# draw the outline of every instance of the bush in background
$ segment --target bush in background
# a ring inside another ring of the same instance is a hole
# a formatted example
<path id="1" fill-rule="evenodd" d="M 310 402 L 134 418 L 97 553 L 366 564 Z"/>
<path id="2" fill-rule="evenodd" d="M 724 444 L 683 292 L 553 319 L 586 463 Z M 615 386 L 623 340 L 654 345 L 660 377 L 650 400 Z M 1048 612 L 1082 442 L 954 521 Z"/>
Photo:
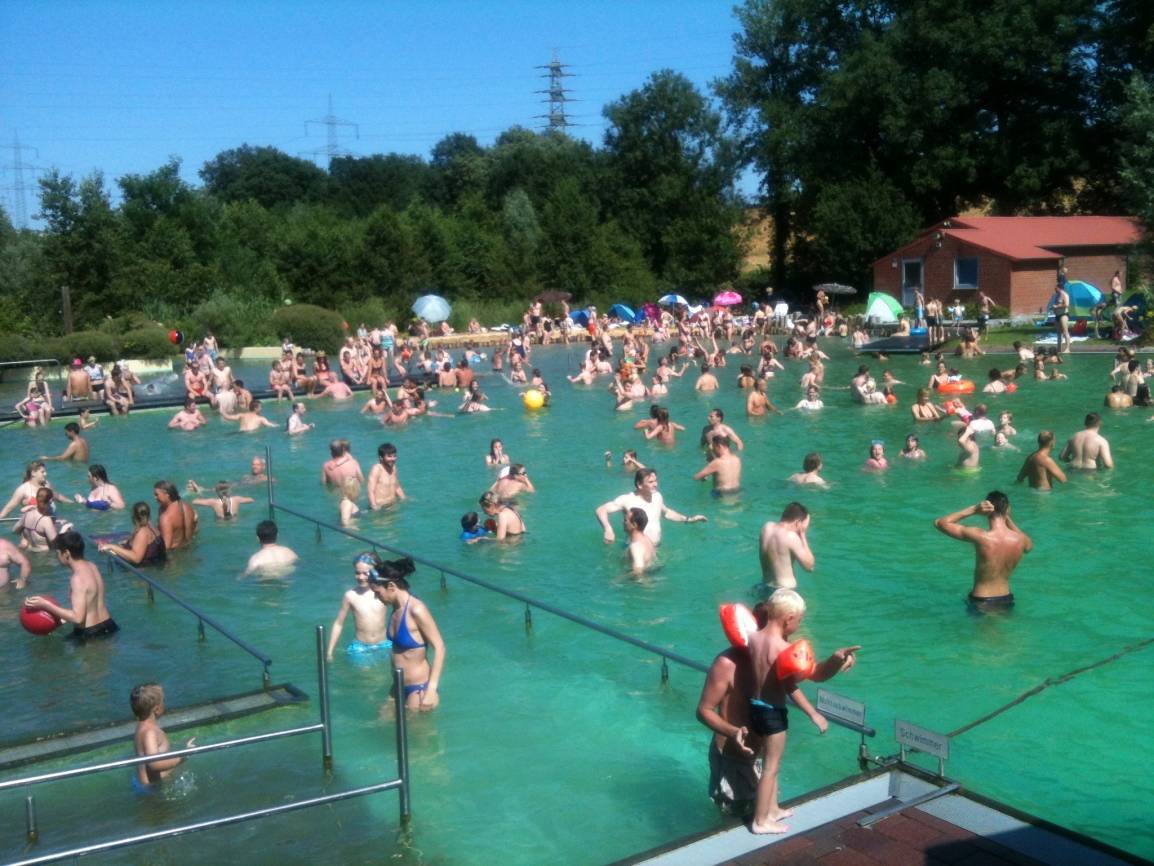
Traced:
<path id="1" fill-rule="evenodd" d="M 32 340 L 22 335 L 12 333 L 0 332 L 0 362 L 17 361 L 25 360 L 34 357 Z"/>
<path id="2" fill-rule="evenodd" d="M 110 335 L 97 331 L 77 331 L 63 336 L 50 338 L 33 347 L 33 352 L 42 356 L 55 358 L 65 365 L 77 357 L 85 359 L 90 356 L 96 357 L 98 362 L 112 361 L 119 356 L 117 341 Z"/>
<path id="3" fill-rule="evenodd" d="M 119 340 L 119 356 L 152 360 L 164 360 L 179 352 L 179 348 L 170 341 L 167 330 L 154 325 L 150 327 L 136 329 L 123 334 Z"/>
<path id="4" fill-rule="evenodd" d="M 391 321 L 397 321 L 395 311 L 391 311 L 380 298 L 371 298 L 362 302 L 346 305 L 341 310 L 344 320 L 354 332 L 362 322 L 371 330 L 374 327 L 382 326 Z"/>
<path id="5" fill-rule="evenodd" d="M 517 326 L 521 324 L 523 315 L 531 300 L 463 299 L 451 302 L 452 308 L 449 320 L 450 325 L 459 333 L 466 333 L 470 319 L 476 318 L 482 327 L 491 327 L 503 323 Z M 546 315 L 559 315 L 560 307 L 556 304 L 545 304 Z M 402 331 L 406 331 L 407 317 L 403 322 L 398 320 L 398 325 Z"/>
<path id="6" fill-rule="evenodd" d="M 274 315 L 278 308 L 274 302 L 264 297 L 253 295 L 247 297 L 218 291 L 206 301 L 196 307 L 192 313 L 181 320 L 187 341 L 200 340 L 209 330 L 213 333 L 221 347 L 239 348 L 244 346 L 273 345 L 279 343 Z"/>
<path id="7" fill-rule="evenodd" d="M 295 345 L 316 350 L 325 350 L 331 353 L 337 352 L 342 344 L 346 333 L 343 326 L 344 321 L 338 313 L 310 304 L 298 304 L 278 308 L 272 316 L 277 343 L 285 337 L 290 337 Z"/>

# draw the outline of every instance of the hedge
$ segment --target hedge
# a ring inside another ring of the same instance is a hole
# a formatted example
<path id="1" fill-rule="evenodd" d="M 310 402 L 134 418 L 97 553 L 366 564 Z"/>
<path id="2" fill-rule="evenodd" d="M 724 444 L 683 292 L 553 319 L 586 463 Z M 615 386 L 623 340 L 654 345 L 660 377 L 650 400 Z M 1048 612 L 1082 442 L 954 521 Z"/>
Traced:
<path id="1" fill-rule="evenodd" d="M 296 346 L 318 350 L 325 350 L 331 353 L 338 352 L 346 334 L 343 318 L 337 313 L 311 304 L 298 304 L 278 308 L 272 318 L 277 333 L 282 339 L 289 337 Z"/>

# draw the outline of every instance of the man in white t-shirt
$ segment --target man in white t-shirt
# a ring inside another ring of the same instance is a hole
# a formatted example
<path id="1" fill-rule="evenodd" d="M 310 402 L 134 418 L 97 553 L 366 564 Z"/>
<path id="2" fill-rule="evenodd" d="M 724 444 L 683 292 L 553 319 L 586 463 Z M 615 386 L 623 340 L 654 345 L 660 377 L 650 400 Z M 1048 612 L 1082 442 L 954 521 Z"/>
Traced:
<path id="1" fill-rule="evenodd" d="M 609 520 L 609 515 L 627 508 L 638 508 L 645 512 L 648 519 L 644 532 L 655 545 L 661 543 L 661 517 L 666 517 L 672 521 L 684 523 L 706 522 L 707 518 L 703 515 L 686 516 L 666 506 L 662 496 L 657 489 L 657 475 L 654 469 L 647 468 L 638 470 L 635 475 L 635 492 L 624 494 L 598 507 L 595 513 L 604 531 L 604 543 L 614 543 L 615 535 Z"/>

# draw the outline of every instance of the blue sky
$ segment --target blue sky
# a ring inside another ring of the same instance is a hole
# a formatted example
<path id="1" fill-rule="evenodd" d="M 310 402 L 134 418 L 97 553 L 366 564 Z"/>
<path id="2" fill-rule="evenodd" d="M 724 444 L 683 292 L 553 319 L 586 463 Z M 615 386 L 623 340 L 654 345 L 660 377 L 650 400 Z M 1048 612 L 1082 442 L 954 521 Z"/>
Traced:
<path id="1" fill-rule="evenodd" d="M 183 158 L 183 176 L 195 183 L 201 164 L 225 149 L 245 144 L 274 146 L 297 156 L 326 147 L 326 126 L 305 123 L 326 116 L 330 95 L 335 116 L 359 125 L 359 139 L 350 126 L 338 129 L 340 145 L 357 155 L 394 152 L 427 156 L 434 143 L 452 132 L 472 133 L 485 145 L 511 125 L 539 126 L 545 80 L 537 77 L 554 52 L 569 67 L 570 117 L 579 124 L 570 132 L 600 145 L 604 128 L 601 107 L 642 84 L 652 72 L 666 67 L 682 73 L 703 88 L 730 69 L 735 23 L 732 0 L 581 2 L 367 2 L 351 0 L 260 2 L 2 0 L 0 8 L 0 138 L 0 202 L 15 215 L 12 144 L 18 134 L 24 163 L 82 176 L 101 168 L 110 186 L 122 174 L 150 172 L 173 155 Z M 27 214 L 36 212 L 35 174 L 25 171 Z"/>

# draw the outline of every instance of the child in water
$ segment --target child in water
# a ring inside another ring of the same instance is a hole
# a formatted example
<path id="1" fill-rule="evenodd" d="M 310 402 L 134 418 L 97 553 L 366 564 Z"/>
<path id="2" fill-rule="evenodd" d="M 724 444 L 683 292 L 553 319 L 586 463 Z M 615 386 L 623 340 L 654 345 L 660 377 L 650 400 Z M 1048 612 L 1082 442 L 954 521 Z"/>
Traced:
<path id="1" fill-rule="evenodd" d="M 169 739 L 157 721 L 166 709 L 163 689 L 158 683 L 144 683 L 133 688 L 130 697 L 130 704 L 137 721 L 134 738 L 136 756 L 160 755 L 170 750 Z M 185 761 L 184 757 L 158 759 L 136 765 L 133 787 L 142 793 L 152 790 L 151 786 L 169 776 L 176 767 Z M 195 736 L 187 741 L 186 748 L 192 748 L 195 744 Z"/>

